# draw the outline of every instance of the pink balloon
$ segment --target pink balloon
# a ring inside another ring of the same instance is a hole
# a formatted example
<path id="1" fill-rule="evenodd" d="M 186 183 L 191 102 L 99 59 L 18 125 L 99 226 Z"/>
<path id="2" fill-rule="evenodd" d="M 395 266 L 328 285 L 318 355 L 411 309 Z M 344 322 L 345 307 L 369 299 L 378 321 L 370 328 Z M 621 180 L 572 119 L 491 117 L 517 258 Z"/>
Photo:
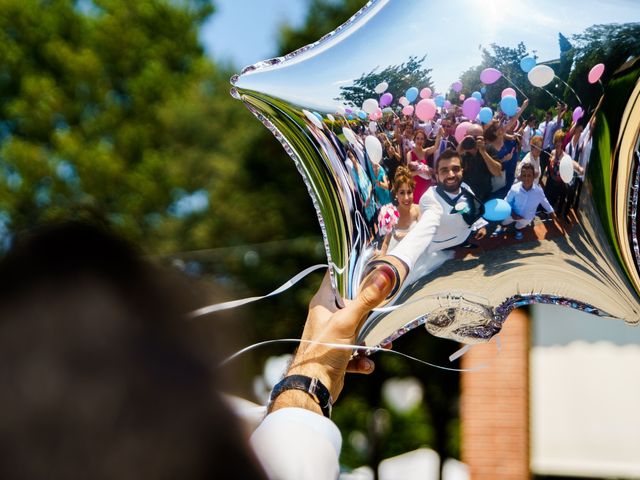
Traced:
<path id="1" fill-rule="evenodd" d="M 480 74 L 480 80 L 487 85 L 495 83 L 503 75 L 500 71 L 494 68 L 485 68 Z"/>
<path id="2" fill-rule="evenodd" d="M 460 94 L 459 96 L 459 100 L 462 101 L 464 101 L 466 97 L 465 96 L 464 94 Z"/>
<path id="3" fill-rule="evenodd" d="M 510 96 L 517 97 L 516 92 L 513 88 L 509 87 L 507 88 L 506 88 L 502 91 L 501 98 L 503 98 L 506 96 Z"/>
<path id="4" fill-rule="evenodd" d="M 601 77 L 604 72 L 605 67 L 603 63 L 598 63 L 600 64 L 595 65 L 590 71 L 588 75 L 588 80 L 590 84 L 593 84 L 597 82 Z"/>
<path id="5" fill-rule="evenodd" d="M 399 98 L 398 103 L 401 105 L 406 107 L 409 103 L 408 99 L 405 97 L 403 96 Z"/>
<path id="6" fill-rule="evenodd" d="M 481 108 L 480 102 L 474 97 L 470 97 L 465 100 L 462 106 L 463 115 L 470 120 L 474 120 L 477 116 Z"/>
<path id="7" fill-rule="evenodd" d="M 430 88 L 426 87 L 422 89 L 419 94 L 420 96 L 420 98 L 425 99 L 430 98 L 432 94 L 432 90 Z"/>
<path id="8" fill-rule="evenodd" d="M 574 123 L 578 121 L 584 114 L 583 108 L 579 106 L 573 111 L 572 118 Z"/>
<path id="9" fill-rule="evenodd" d="M 411 105 L 407 105 L 402 109 L 402 113 L 407 116 L 411 116 L 412 115 L 414 111 L 414 107 Z"/>
<path id="10" fill-rule="evenodd" d="M 431 99 L 423 99 L 416 104 L 415 111 L 416 115 L 420 120 L 427 121 L 432 119 L 435 115 L 436 111 L 436 107 L 435 102 Z"/>
<path id="11" fill-rule="evenodd" d="M 386 92 L 380 97 L 379 104 L 381 107 L 385 107 L 389 106 L 392 102 L 393 98 L 392 94 L 388 92 Z"/>
<path id="12" fill-rule="evenodd" d="M 459 93 L 460 92 L 462 88 L 462 84 L 460 81 L 456 81 L 451 85 L 451 89 L 457 93 Z"/>
<path id="13" fill-rule="evenodd" d="M 471 123 L 469 122 L 462 122 L 457 126 L 455 131 L 454 136 L 458 142 L 461 142 L 464 137 L 465 136 L 468 129 L 471 125 Z"/>

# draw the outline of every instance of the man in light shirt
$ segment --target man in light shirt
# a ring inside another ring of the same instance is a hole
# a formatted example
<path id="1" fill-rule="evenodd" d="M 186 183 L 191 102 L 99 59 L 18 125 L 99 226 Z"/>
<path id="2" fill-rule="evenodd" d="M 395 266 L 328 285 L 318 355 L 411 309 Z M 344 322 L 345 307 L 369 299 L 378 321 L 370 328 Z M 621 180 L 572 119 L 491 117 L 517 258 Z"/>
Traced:
<path id="1" fill-rule="evenodd" d="M 528 226 L 534 219 L 538 206 L 541 205 L 548 214 L 555 216 L 554 210 L 548 201 L 542 188 L 538 185 L 534 184 L 535 172 L 533 165 L 526 163 L 521 166 L 520 182 L 515 183 L 509 191 L 505 199 L 511 207 L 512 211 L 511 216 L 502 222 L 503 227 L 515 223 L 515 238 L 520 241 L 523 237 L 522 230 Z"/>

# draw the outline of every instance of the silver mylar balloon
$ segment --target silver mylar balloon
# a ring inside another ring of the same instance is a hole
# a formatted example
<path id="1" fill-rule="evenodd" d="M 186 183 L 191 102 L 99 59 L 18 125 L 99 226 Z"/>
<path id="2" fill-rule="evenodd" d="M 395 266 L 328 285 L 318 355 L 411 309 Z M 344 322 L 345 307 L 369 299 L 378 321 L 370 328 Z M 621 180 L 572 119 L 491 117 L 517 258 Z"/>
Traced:
<path id="1" fill-rule="evenodd" d="M 582 167 L 587 166 L 583 183 L 573 178 L 572 163 L 560 162 L 558 174 L 572 185 L 560 184 L 567 216 L 558 223 L 536 217 L 519 241 L 510 232 L 478 241 L 478 249 L 463 248 L 473 219 L 465 218 L 460 232 L 444 232 L 446 220 L 460 225 L 468 204 L 457 199 L 426 235 L 413 234 L 432 217 L 433 199 L 444 194 L 432 185 L 420 222 L 387 254 L 405 261 L 411 270 L 385 308 L 369 315 L 359 339 L 372 347 L 425 323 L 430 333 L 465 343 L 485 342 L 498 332 L 511 309 L 533 303 L 552 303 L 635 324 L 640 320 L 640 253 L 636 223 L 640 177 L 638 150 L 640 125 L 640 24 L 636 23 L 640 14 L 633 0 L 617 2 L 604 9 L 599 1 L 580 1 L 580 12 L 597 12 L 597 19 L 575 14 L 573 2 L 537 1 L 534 8 L 520 8 L 516 2 L 467 2 L 460 0 L 383 0 L 368 2 L 351 20 L 315 43 L 282 57 L 255 64 L 232 78 L 232 92 L 274 133 L 297 165 L 310 192 L 321 226 L 336 292 L 341 298 L 354 298 L 372 260 L 387 259 L 378 251 L 383 242 L 376 208 L 390 199 L 376 185 L 379 165 L 392 170 L 372 135 L 376 132 L 391 140 L 395 119 L 402 119 L 434 136 L 448 115 L 457 125 L 467 120 L 484 122 L 500 108 L 507 116 L 514 115 L 528 91 L 531 103 L 521 119 L 537 112 L 536 134 L 547 136 L 543 115 L 560 98 L 570 105 L 564 130 L 582 114 L 591 132 L 580 139 Z M 521 56 L 503 57 L 493 65 L 483 64 L 483 48 L 493 53 L 492 44 L 510 47 Z M 504 159 L 506 191 L 513 180 L 516 159 Z M 447 141 L 454 145 L 464 137 L 465 126 L 446 131 Z M 484 217 L 504 218 L 487 206 Z M 394 251 L 418 252 L 409 260 Z M 432 181 L 442 180 L 437 172 Z"/>

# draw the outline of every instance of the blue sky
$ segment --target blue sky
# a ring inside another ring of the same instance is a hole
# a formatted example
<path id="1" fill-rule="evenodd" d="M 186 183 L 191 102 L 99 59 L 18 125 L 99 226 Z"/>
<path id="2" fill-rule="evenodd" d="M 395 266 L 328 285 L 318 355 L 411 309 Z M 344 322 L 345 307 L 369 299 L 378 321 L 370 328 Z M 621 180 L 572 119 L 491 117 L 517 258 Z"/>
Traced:
<path id="1" fill-rule="evenodd" d="M 201 31 L 200 37 L 208 54 L 216 60 L 227 60 L 232 62 L 239 70 L 244 67 L 274 56 L 277 48 L 277 35 L 279 26 L 285 23 L 299 26 L 303 21 L 308 5 L 308 0 L 215 0 L 216 11 L 205 24 Z"/>

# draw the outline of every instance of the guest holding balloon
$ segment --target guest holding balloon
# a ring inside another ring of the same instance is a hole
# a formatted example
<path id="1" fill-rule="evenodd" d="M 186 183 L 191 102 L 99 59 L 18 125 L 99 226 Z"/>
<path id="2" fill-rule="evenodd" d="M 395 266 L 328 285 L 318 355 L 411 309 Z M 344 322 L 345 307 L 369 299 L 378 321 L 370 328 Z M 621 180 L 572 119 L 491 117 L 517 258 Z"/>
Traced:
<path id="1" fill-rule="evenodd" d="M 535 171 L 532 164 L 528 163 L 521 166 L 520 181 L 514 184 L 510 189 L 504 200 L 511 206 L 511 216 L 502 222 L 502 226 L 507 226 L 515 223 L 515 227 L 516 231 L 515 236 L 516 240 L 520 240 L 524 237 L 523 230 L 530 225 L 535 217 L 537 209 L 541 205 L 547 213 L 555 218 L 554 210 L 547 198 L 542 188 L 534 182 L 535 176 Z M 498 229 L 493 235 L 499 234 L 502 229 Z"/>
<path id="2" fill-rule="evenodd" d="M 486 143 L 486 149 L 490 156 L 500 162 L 502 166 L 502 175 L 492 178 L 492 198 L 502 198 L 512 185 L 515 177 L 516 162 L 515 153 L 517 145 L 512 136 L 507 137 L 505 134 L 505 127 L 501 125 L 498 120 L 493 120 L 485 127 L 484 134 L 484 139 Z"/>
<path id="3" fill-rule="evenodd" d="M 548 110 L 545 115 L 545 121 L 541 123 L 538 128 L 542 133 L 543 139 L 543 150 L 541 154 L 541 167 L 543 172 L 547 169 L 551 153 L 554 148 L 554 136 L 556 132 L 564 127 L 564 123 L 562 117 L 566 111 L 566 105 L 558 103 L 557 108 L 557 115 L 554 120 L 552 110 Z"/>
<path id="4" fill-rule="evenodd" d="M 392 250 L 403 239 L 412 227 L 413 228 L 420 218 L 420 209 L 418 205 L 413 202 L 413 193 L 415 186 L 415 181 L 410 171 L 407 167 L 401 166 L 397 170 L 393 185 L 393 194 L 399 215 L 398 221 L 391 233 L 387 234 L 383 242 L 380 252 L 381 255 L 385 255 L 388 250 Z"/>
<path id="5" fill-rule="evenodd" d="M 564 137 L 564 132 L 560 130 L 554 134 L 553 143 L 555 147 L 551 154 L 548 170 L 548 176 L 544 191 L 547 198 L 556 211 L 563 212 L 565 204 L 568 187 L 567 186 L 571 179 L 563 178 L 562 170 L 564 170 L 562 163 L 571 165 L 569 170 L 578 172 L 579 174 L 583 174 L 582 167 L 563 151 L 562 145 Z M 567 220 L 567 212 L 564 210 L 564 216 Z"/>
<path id="6" fill-rule="evenodd" d="M 526 164 L 531 164 L 534 168 L 534 184 L 539 185 L 541 177 L 540 155 L 542 151 L 542 136 L 536 135 L 530 139 L 530 150 L 516 168 L 516 177 L 520 178 L 522 167 Z"/>
<path id="7" fill-rule="evenodd" d="M 413 193 L 414 203 L 419 203 L 421 196 L 432 186 L 432 169 L 428 166 L 427 157 L 435 152 L 439 148 L 442 137 L 442 129 L 440 129 L 435 140 L 435 144 L 425 149 L 426 135 L 423 130 L 418 130 L 415 134 L 413 139 L 414 145 L 407 155 L 407 163 L 411 172 L 415 179 L 416 185 Z"/>

